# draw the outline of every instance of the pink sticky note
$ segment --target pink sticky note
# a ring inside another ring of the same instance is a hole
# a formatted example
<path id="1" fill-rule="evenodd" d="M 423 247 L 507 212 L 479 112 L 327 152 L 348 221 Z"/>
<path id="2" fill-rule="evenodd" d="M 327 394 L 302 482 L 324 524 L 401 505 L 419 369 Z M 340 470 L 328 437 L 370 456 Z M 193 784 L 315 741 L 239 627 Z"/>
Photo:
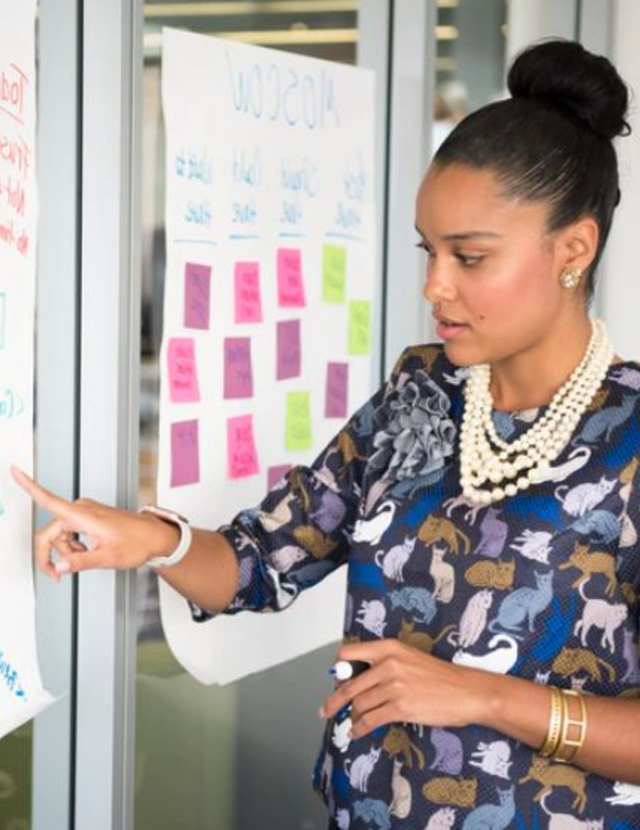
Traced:
<path id="1" fill-rule="evenodd" d="M 191 263 L 186 263 L 185 268 L 184 317 L 184 326 L 188 328 L 209 329 L 210 313 L 210 292 L 211 270 L 209 266 Z"/>
<path id="2" fill-rule="evenodd" d="M 197 420 L 189 420 L 171 424 L 171 456 L 172 457 L 170 487 L 176 487 L 200 482 L 199 468 L 199 426 Z"/>
<path id="3" fill-rule="evenodd" d="M 167 353 L 168 364 L 169 386 L 170 400 L 177 403 L 196 402 L 200 400 L 198 379 L 193 338 L 170 338 Z"/>
<path id="4" fill-rule="evenodd" d="M 254 440 L 252 415 L 228 418 L 227 427 L 228 474 L 231 479 L 235 479 L 253 475 L 259 472 L 258 458 Z"/>
<path id="5" fill-rule="evenodd" d="M 235 323 L 244 323 L 263 322 L 259 273 L 259 264 L 255 262 L 238 262 L 235 266 Z"/>
<path id="6" fill-rule="evenodd" d="M 277 380 L 281 380 L 301 376 L 301 357 L 300 320 L 290 320 L 288 321 L 278 321 L 277 326 L 277 370 L 276 374 Z"/>
<path id="7" fill-rule="evenodd" d="M 277 274 L 279 303 L 281 307 L 304 307 L 306 303 L 302 272 L 301 253 L 300 249 L 290 249 L 280 248 L 277 252 Z"/>
<path id="8" fill-rule="evenodd" d="M 246 337 L 225 338 L 224 343 L 224 399 L 243 398 L 249 398 L 253 396 L 253 385 L 250 338 Z"/>
<path id="9" fill-rule="evenodd" d="M 325 417 L 346 417 L 347 413 L 348 399 L 348 383 L 349 363 L 327 363 L 325 406 Z"/>
<path id="10" fill-rule="evenodd" d="M 285 464 L 286 465 L 281 465 L 269 467 L 267 473 L 267 486 L 270 491 L 285 475 L 292 467 Z"/>

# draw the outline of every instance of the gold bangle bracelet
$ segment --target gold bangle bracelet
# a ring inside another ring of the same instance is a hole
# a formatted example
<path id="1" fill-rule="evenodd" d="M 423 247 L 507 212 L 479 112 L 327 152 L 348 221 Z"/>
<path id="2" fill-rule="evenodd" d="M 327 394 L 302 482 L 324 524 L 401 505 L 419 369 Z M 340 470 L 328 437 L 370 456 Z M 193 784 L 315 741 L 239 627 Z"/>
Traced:
<path id="1" fill-rule="evenodd" d="M 570 763 L 583 746 L 586 738 L 587 722 L 587 714 L 586 703 L 583 695 L 575 690 L 566 689 L 561 691 L 563 710 L 563 724 L 559 743 L 552 757 L 559 763 Z M 569 707 L 569 700 L 571 696 L 577 698 L 580 709 L 580 719 L 570 718 Z M 578 733 L 575 738 L 569 738 L 569 731 L 570 727 L 577 727 Z M 568 755 L 560 755 L 568 749 Z"/>
<path id="2" fill-rule="evenodd" d="M 539 755 L 546 758 L 552 757 L 559 745 L 562 733 L 563 723 L 563 700 L 559 689 L 550 685 L 549 689 L 551 694 L 551 710 L 546 738 L 538 752 Z"/>

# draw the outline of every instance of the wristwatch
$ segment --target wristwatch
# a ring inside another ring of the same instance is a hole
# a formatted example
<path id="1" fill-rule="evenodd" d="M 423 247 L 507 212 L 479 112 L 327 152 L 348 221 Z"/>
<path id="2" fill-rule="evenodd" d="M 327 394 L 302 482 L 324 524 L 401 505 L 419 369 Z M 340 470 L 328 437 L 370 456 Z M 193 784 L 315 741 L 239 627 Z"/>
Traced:
<path id="1" fill-rule="evenodd" d="M 180 539 L 178 545 L 172 553 L 166 556 L 157 556 L 148 560 L 146 564 L 151 567 L 156 568 L 164 568 L 173 566 L 179 563 L 185 556 L 191 546 L 192 540 L 192 534 L 190 526 L 187 519 L 174 511 L 155 505 L 146 505 L 139 509 L 139 513 L 150 513 L 155 516 L 168 523 L 176 525 L 180 531 Z"/>

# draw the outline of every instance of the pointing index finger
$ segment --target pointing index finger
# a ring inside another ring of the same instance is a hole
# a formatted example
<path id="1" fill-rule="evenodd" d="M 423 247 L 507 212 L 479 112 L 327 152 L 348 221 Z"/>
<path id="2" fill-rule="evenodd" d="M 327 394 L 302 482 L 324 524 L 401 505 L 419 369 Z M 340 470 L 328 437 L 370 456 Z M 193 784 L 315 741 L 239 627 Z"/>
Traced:
<path id="1" fill-rule="evenodd" d="M 11 466 L 11 473 L 14 480 L 32 499 L 39 506 L 59 517 L 64 518 L 70 518 L 72 513 L 72 505 L 64 499 L 59 497 L 40 485 L 27 474 L 15 466 Z"/>

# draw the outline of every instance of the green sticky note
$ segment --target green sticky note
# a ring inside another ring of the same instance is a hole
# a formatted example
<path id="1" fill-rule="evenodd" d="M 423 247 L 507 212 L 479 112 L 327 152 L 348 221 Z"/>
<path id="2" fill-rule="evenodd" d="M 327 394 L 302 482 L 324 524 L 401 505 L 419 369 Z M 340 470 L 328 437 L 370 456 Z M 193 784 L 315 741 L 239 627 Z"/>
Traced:
<path id="1" fill-rule="evenodd" d="M 288 392 L 286 398 L 286 429 L 285 445 L 287 451 L 298 451 L 312 449 L 312 437 L 310 403 L 310 396 L 308 392 Z"/>
<path id="2" fill-rule="evenodd" d="M 364 300 L 362 301 L 350 301 L 349 306 L 348 354 L 352 355 L 366 355 L 370 353 L 371 349 L 371 301 Z"/>
<path id="3" fill-rule="evenodd" d="M 323 301 L 331 303 L 345 303 L 345 298 L 347 248 L 340 246 L 325 244 L 323 252 Z"/>

